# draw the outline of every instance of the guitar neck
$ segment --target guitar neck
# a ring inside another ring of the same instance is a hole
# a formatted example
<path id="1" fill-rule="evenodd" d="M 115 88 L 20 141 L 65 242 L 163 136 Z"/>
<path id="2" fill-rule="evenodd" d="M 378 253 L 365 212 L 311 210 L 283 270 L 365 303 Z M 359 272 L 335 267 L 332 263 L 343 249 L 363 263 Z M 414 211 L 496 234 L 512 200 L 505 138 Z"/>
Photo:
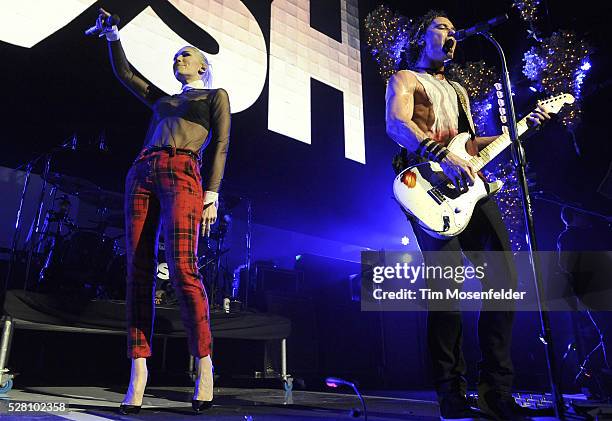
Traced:
<path id="1" fill-rule="evenodd" d="M 504 150 L 512 143 L 508 134 L 504 133 L 480 151 L 477 155 L 470 159 L 470 163 L 477 171 L 481 169 L 486 165 Z M 517 123 L 518 135 L 520 136 L 528 130 L 527 122 L 527 118 L 524 118 Z"/>

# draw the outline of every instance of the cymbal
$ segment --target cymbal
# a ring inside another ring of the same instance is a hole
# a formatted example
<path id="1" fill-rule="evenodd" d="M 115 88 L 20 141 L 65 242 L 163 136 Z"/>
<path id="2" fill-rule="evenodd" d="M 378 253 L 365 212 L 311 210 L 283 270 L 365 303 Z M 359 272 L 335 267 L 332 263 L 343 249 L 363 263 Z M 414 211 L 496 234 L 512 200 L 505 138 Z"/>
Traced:
<path id="1" fill-rule="evenodd" d="M 64 175 L 59 173 L 52 173 L 47 174 L 46 181 L 58 187 L 62 191 L 69 194 L 76 194 L 83 191 L 88 190 L 97 190 L 100 188 L 95 184 L 88 180 L 76 177 Z"/>
<path id="2" fill-rule="evenodd" d="M 115 192 L 98 189 L 92 189 L 79 192 L 77 196 L 86 203 L 94 205 L 100 208 L 119 210 L 123 209 L 123 205 L 124 201 L 123 194 Z"/>

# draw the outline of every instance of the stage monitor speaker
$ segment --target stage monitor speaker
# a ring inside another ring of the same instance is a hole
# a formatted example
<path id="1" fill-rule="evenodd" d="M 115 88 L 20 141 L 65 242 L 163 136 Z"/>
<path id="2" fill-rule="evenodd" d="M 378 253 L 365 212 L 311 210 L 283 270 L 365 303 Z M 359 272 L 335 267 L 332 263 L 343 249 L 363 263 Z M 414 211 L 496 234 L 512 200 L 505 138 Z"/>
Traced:
<path id="1" fill-rule="evenodd" d="M 266 262 L 256 262 L 251 269 L 251 277 L 248 276 L 246 269 L 242 270 L 240 274 L 240 297 L 247 307 L 254 308 L 263 311 L 269 311 L 267 305 L 266 294 L 273 294 L 287 296 L 297 296 L 303 279 L 303 274 L 299 271 L 283 269 L 278 268 Z"/>

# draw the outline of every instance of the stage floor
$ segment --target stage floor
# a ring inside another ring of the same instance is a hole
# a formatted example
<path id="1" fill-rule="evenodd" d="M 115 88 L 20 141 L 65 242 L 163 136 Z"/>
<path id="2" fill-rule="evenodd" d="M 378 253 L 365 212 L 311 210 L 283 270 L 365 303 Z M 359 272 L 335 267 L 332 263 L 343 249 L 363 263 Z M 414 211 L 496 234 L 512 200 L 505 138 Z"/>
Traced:
<path id="1" fill-rule="evenodd" d="M 89 421 L 115 419 L 170 420 L 194 419 L 190 405 L 191 388 L 171 387 L 152 387 L 147 389 L 142 410 L 137 416 L 122 416 L 117 413 L 118 404 L 123 397 L 124 390 L 96 387 L 32 387 L 23 389 L 13 389 L 5 395 L 0 395 L 0 419 L 62 420 Z M 363 416 L 356 418 L 350 415 L 351 408 L 360 408 L 359 400 L 353 395 L 341 393 L 329 393 L 298 391 L 293 392 L 294 405 L 283 405 L 284 391 L 276 389 L 257 389 L 215 388 L 215 405 L 201 417 L 207 420 L 229 420 L 252 421 L 283 420 L 352 420 L 364 419 Z M 368 412 L 368 419 L 373 421 L 422 420 L 439 420 L 438 406 L 432 392 L 394 392 L 392 396 L 365 395 Z M 69 412 L 35 412 L 7 413 L 9 402 L 60 402 L 69 403 Z"/>
<path id="2" fill-rule="evenodd" d="M 191 388 L 171 387 L 147 388 L 141 412 L 135 416 L 120 416 L 116 410 L 123 396 L 123 390 L 94 387 L 33 387 L 25 389 L 13 389 L 6 394 L 9 402 L 69 402 L 70 411 L 63 413 L 30 413 L 19 416 L 15 414 L 14 418 L 19 419 L 54 420 L 64 419 L 90 421 L 109 419 L 145 419 L 170 420 L 193 419 L 190 401 Z M 284 405 L 284 390 L 256 389 L 215 388 L 215 405 L 201 417 L 207 420 L 232 420 L 251 421 L 261 420 L 329 420 L 354 419 L 349 412 L 353 408 L 360 408 L 359 400 L 354 395 L 339 393 L 326 393 L 297 391 L 293 392 L 294 405 Z M 403 419 L 426 420 L 439 420 L 437 403 L 427 400 L 366 396 L 369 420 L 398 420 Z M 8 401 L 3 401 L 0 418 L 7 419 L 7 411 Z"/>

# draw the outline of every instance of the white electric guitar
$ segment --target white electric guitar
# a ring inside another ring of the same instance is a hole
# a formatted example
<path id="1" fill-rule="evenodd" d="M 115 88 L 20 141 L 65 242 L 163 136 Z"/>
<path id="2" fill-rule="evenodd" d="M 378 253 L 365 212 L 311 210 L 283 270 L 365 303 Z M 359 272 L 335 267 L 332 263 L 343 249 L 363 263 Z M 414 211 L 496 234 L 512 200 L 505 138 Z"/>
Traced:
<path id="1" fill-rule="evenodd" d="M 429 161 L 411 166 L 400 173 L 395 179 L 393 186 L 394 195 L 401 206 L 409 213 L 418 219 L 419 224 L 432 236 L 438 238 L 447 238 L 455 236 L 462 232 L 467 226 L 472 216 L 475 205 L 479 200 L 500 190 L 502 183 L 498 182 L 487 184 L 480 177 L 476 177 L 474 185 L 460 192 L 443 172 L 439 164 Z M 503 134 L 484 148 L 475 156 L 469 155 L 465 148 L 466 143 L 470 138 L 470 133 L 460 133 L 452 139 L 447 147 L 451 151 L 470 163 L 477 171 L 481 169 L 506 148 L 512 144 L 508 134 Z M 574 103 L 574 97 L 569 94 L 562 94 L 543 101 L 539 102 L 547 113 L 557 113 L 565 103 Z M 519 136 L 528 131 L 527 116 L 517 123 Z"/>

